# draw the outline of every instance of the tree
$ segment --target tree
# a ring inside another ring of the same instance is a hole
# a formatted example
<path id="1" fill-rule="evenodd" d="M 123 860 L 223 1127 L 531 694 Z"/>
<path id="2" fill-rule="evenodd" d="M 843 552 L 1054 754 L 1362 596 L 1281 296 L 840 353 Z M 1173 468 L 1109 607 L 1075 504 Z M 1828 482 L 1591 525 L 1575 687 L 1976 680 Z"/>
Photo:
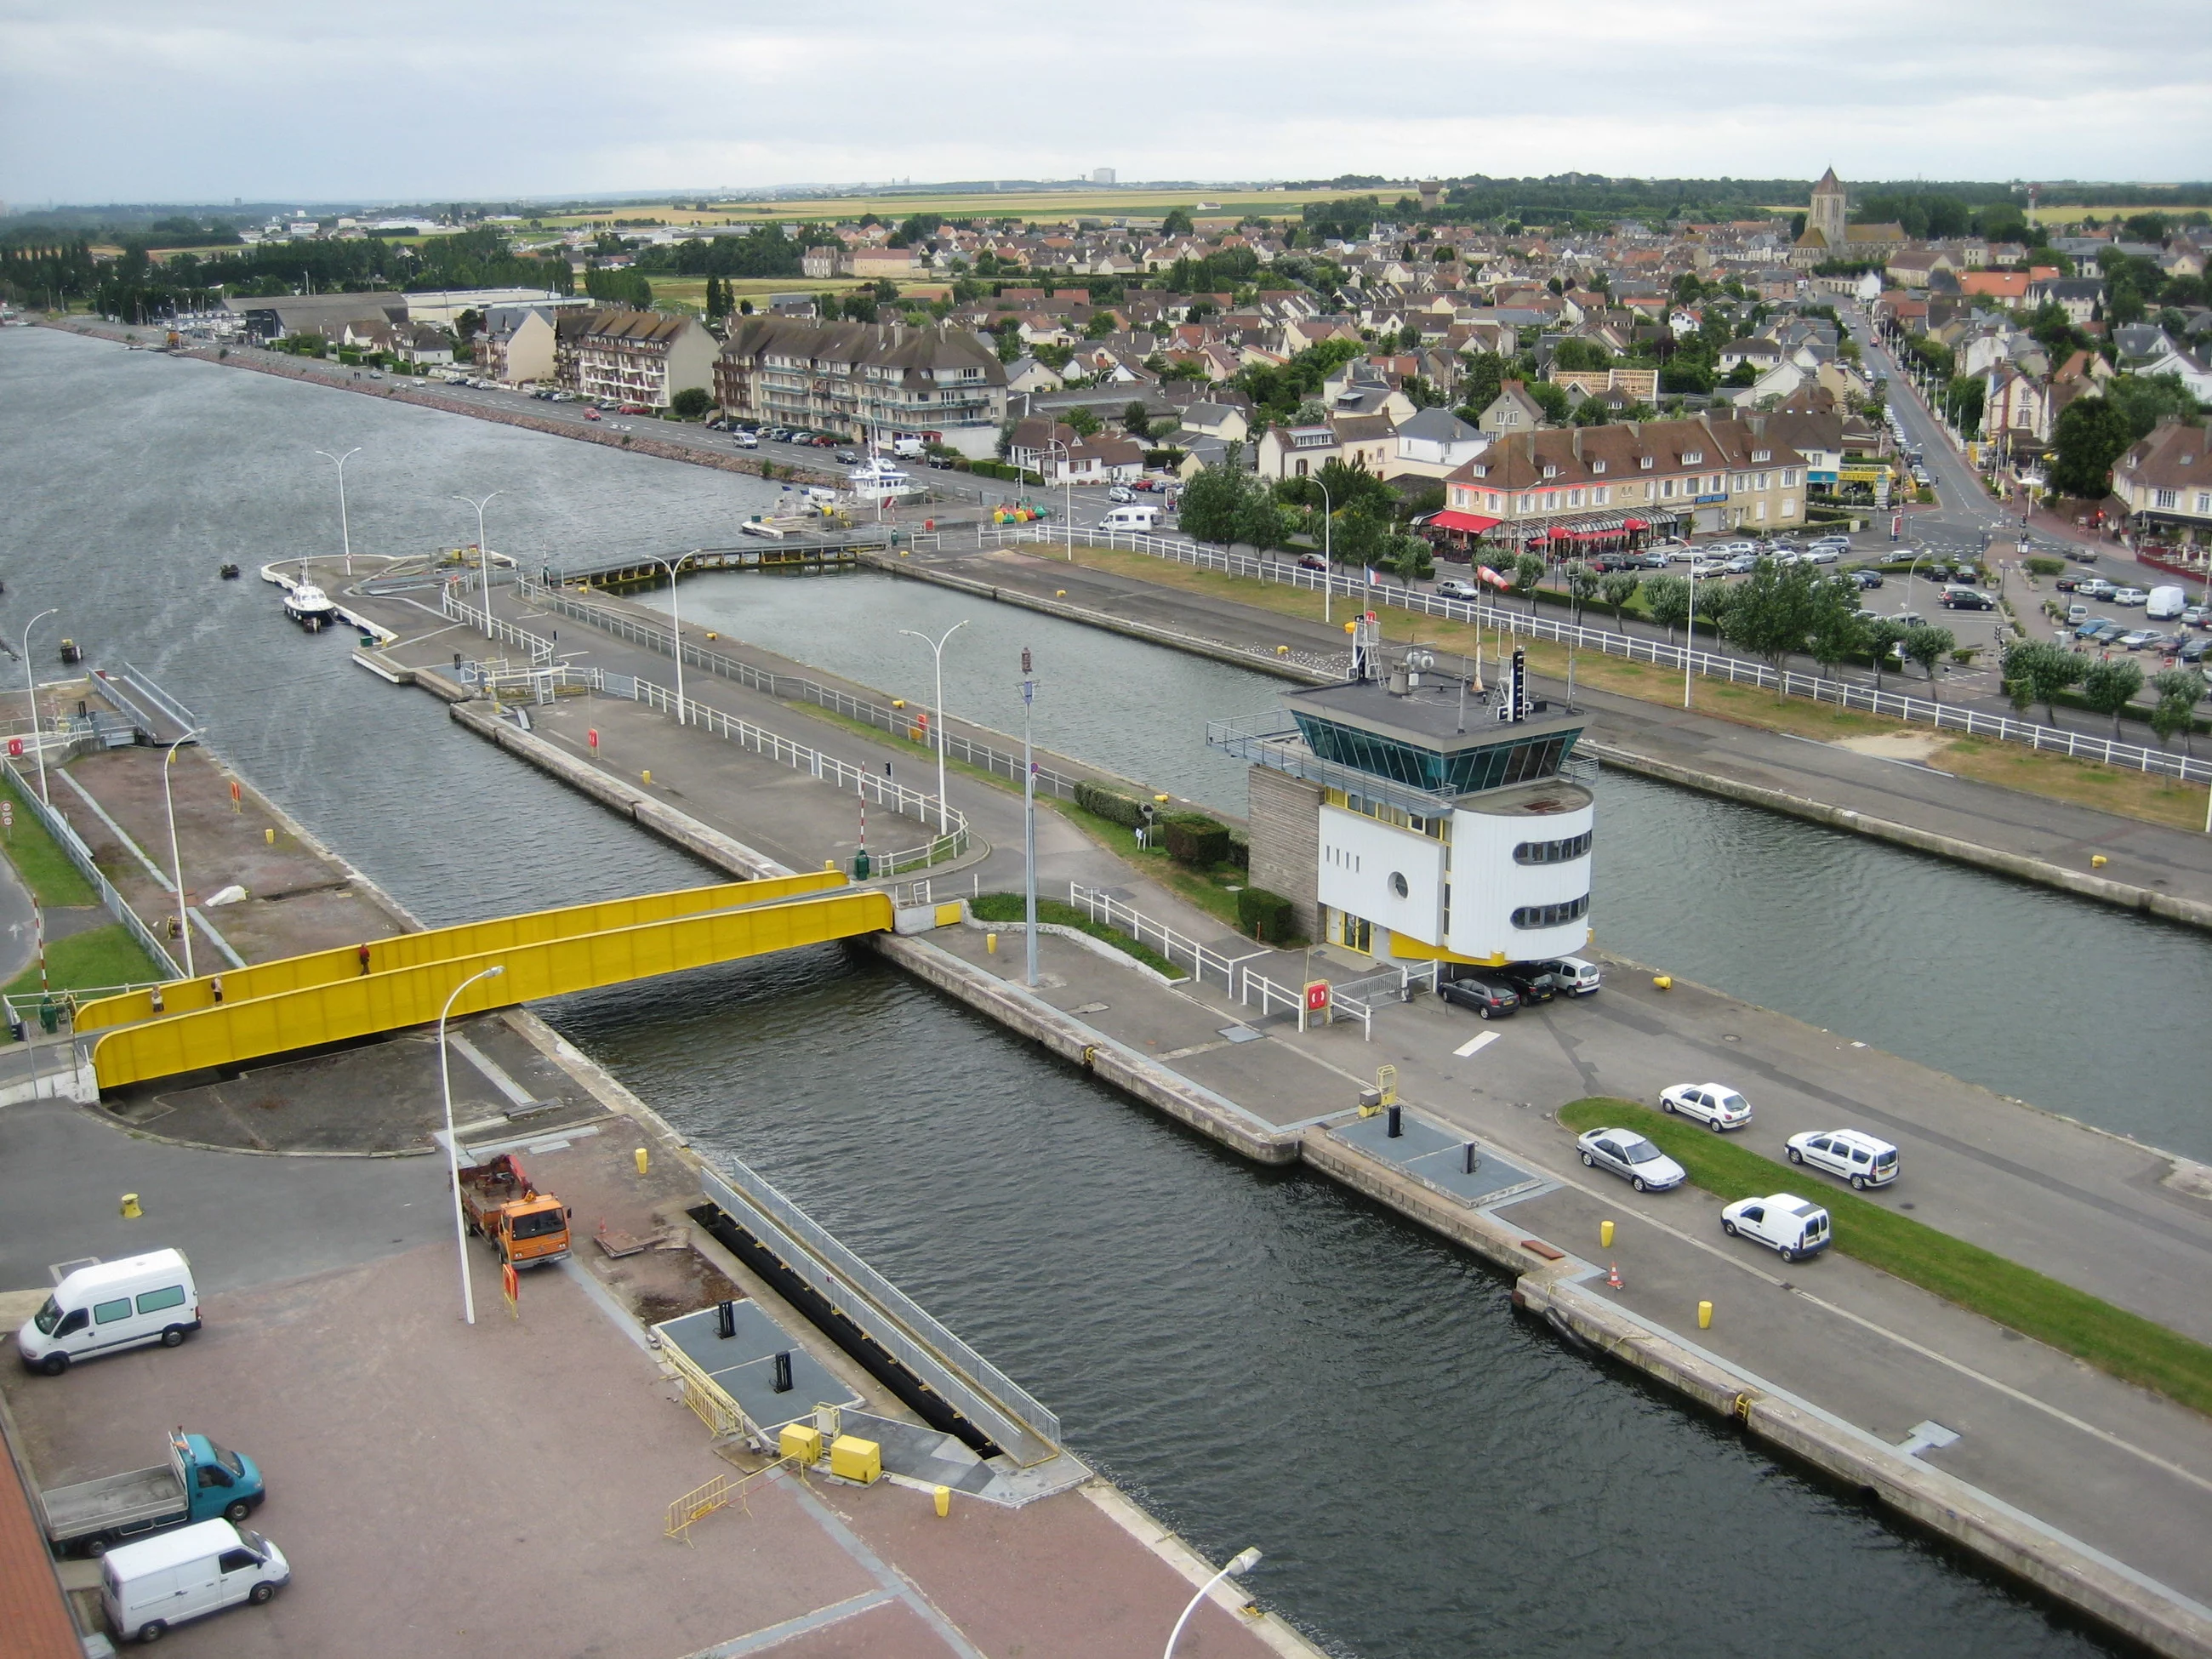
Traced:
<path id="1" fill-rule="evenodd" d="M 1061 418 L 1079 437 L 1086 439 L 1097 434 L 1101 430 L 1101 423 L 1096 414 L 1087 408 L 1078 406 L 1065 410 Z"/>
<path id="2" fill-rule="evenodd" d="M 2162 420 L 2169 417 L 2196 418 L 2203 408 L 2175 374 L 2148 377 L 2124 374 L 2106 383 L 2101 396 L 2126 419 L 2131 441 L 2148 435 Z"/>
<path id="3" fill-rule="evenodd" d="M 1497 398 L 1507 369 L 1506 360 L 1498 354 L 1481 351 L 1467 359 L 1467 371 L 1462 383 L 1467 403 L 1459 413 L 1472 423 Z"/>
<path id="4" fill-rule="evenodd" d="M 1555 425 L 1566 421 L 1571 412 L 1569 397 L 1565 386 L 1548 381 L 1534 381 L 1524 384 L 1524 392 L 1543 411 L 1547 420 Z"/>
<path id="5" fill-rule="evenodd" d="M 1642 590 L 1647 611 L 1652 620 L 1666 627 L 1670 645 L 1674 642 L 1676 629 L 1687 624 L 1691 609 L 1691 582 L 1687 577 L 1666 573 L 1645 579 Z"/>
<path id="6" fill-rule="evenodd" d="M 2102 396 L 2079 398 L 2061 412 L 2053 432 L 2054 461 L 2048 474 L 2051 489 L 2060 495 L 2087 500 L 2099 500 L 2109 492 L 2111 466 L 2135 438 L 2126 414 Z"/>
<path id="7" fill-rule="evenodd" d="M 1387 516 L 1365 499 L 1356 499 L 1347 507 L 1341 507 L 1334 514 L 1334 527 L 1332 538 L 1334 560 L 1340 564 L 1367 566 L 1381 562 L 1387 553 L 1390 527 Z"/>
<path id="8" fill-rule="evenodd" d="M 1257 486 L 1241 469 L 1240 446 L 1231 444 L 1223 462 L 1204 468 L 1186 483 L 1178 506 L 1181 527 L 1196 540 L 1227 546 L 1237 538 L 1246 495 Z"/>
<path id="9" fill-rule="evenodd" d="M 1151 418 L 1146 404 L 1141 400 L 1133 400 L 1126 405 L 1121 418 L 1124 428 L 1129 436 L 1141 441 L 1148 440 L 1151 434 Z"/>
<path id="10" fill-rule="evenodd" d="M 2088 665 L 2081 680 L 2083 698 L 2095 712 L 2111 716 L 2113 736 L 2119 736 L 2122 713 L 2142 685 L 2144 678 L 2141 665 L 2132 658 L 2096 661 Z"/>
<path id="11" fill-rule="evenodd" d="M 1286 544 L 1291 530 L 1291 515 L 1256 478 L 1246 477 L 1235 520 L 1235 539 L 1263 553 Z"/>
<path id="12" fill-rule="evenodd" d="M 2156 697 L 2151 723 L 2162 745 L 2177 732 L 2185 733 L 2185 752 L 2190 749 L 2186 736 L 2193 732 L 2196 708 L 2207 694 L 2207 680 L 2203 672 L 2193 667 L 2176 667 L 2161 672 L 2151 681 Z"/>
<path id="13" fill-rule="evenodd" d="M 1625 608 L 1635 597 L 1643 584 L 1643 577 L 1635 571 L 1613 571 L 1601 574 L 1598 581 L 1599 594 L 1613 613 L 1616 632 L 1622 631 L 1622 614 Z"/>
<path id="14" fill-rule="evenodd" d="M 1163 235 L 1189 235 L 1194 234 L 1194 223 L 1190 214 L 1187 209 L 1179 206 L 1171 209 L 1164 217 L 1161 228 Z"/>
<path id="15" fill-rule="evenodd" d="M 713 395 L 704 388 L 694 386 L 683 388 L 676 392 L 671 399 L 670 411 L 680 419 L 688 421 L 702 418 L 713 405 Z"/>
<path id="16" fill-rule="evenodd" d="M 1873 660 L 1877 693 L 1881 690 L 1883 674 L 1892 660 L 1897 646 L 1903 637 L 1905 628 L 1892 617 L 1876 617 L 1862 623 L 1862 635 L 1866 648 Z"/>
<path id="17" fill-rule="evenodd" d="M 1807 649 L 1819 607 L 1813 567 L 1800 565 L 1784 569 L 1768 559 L 1761 559 L 1748 579 L 1736 588 L 1720 622 L 1727 639 L 1768 663 L 1779 678 L 1790 656 Z"/>
<path id="18" fill-rule="evenodd" d="M 1845 582 L 1831 581 L 1820 585 L 1808 641 L 1809 653 L 1829 677 L 1834 678 L 1838 667 L 1867 647 L 1867 629 L 1857 616 L 1854 588 Z"/>
<path id="19" fill-rule="evenodd" d="M 2002 681 L 2015 708 L 2024 712 L 2038 702 L 2045 708 L 2047 723 L 2056 727 L 2055 697 L 2082 679 L 2086 666 L 2080 657 L 2050 641 L 2024 640 L 2014 642 L 2004 653 L 2002 661 Z"/>
<path id="20" fill-rule="evenodd" d="M 1934 684 L 1936 664 L 1955 647 L 1955 637 L 1951 630 L 1929 624 L 1922 623 L 1911 626 L 1905 631 L 1900 644 L 1904 656 L 1922 666 L 1929 679 L 1931 696 L 1936 696 Z"/>
<path id="21" fill-rule="evenodd" d="M 1534 614 L 1535 604 L 1534 595 L 1547 570 L 1546 562 L 1538 555 L 1524 551 L 1515 559 L 1511 571 L 1512 591 L 1528 599 L 1531 616 Z"/>

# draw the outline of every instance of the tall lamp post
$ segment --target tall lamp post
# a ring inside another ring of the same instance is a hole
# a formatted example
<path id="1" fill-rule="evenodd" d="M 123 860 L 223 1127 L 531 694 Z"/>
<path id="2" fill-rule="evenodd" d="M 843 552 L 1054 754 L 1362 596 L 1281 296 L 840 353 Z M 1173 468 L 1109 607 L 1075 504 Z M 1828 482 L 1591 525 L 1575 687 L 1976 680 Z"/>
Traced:
<path id="1" fill-rule="evenodd" d="M 1069 562 L 1073 561 L 1072 476 L 1072 450 L 1068 445 L 1056 439 L 1048 441 L 1048 450 L 1057 449 L 1061 453 L 1065 495 L 1064 520 L 1066 529 L 1066 544 Z"/>
<path id="2" fill-rule="evenodd" d="M 485 541 L 484 511 L 489 501 L 503 491 L 495 491 L 480 501 L 457 494 L 453 497 L 471 506 L 476 510 L 478 526 L 479 574 L 483 589 L 486 639 L 493 639 L 492 605 L 489 574 L 489 550 Z"/>
<path id="3" fill-rule="evenodd" d="M 1331 607 L 1334 581 L 1333 548 L 1333 502 L 1328 488 L 1316 473 L 1311 480 L 1324 496 L 1324 568 L 1322 572 L 1324 588 L 1324 626 L 1332 625 Z"/>
<path id="4" fill-rule="evenodd" d="M 182 876 L 179 842 L 174 815 L 171 775 L 174 761 L 183 745 L 197 738 L 204 728 L 196 727 L 184 734 L 170 745 L 162 767 L 165 806 L 172 848 L 173 872 L 176 889 L 179 932 L 184 945 L 185 977 L 196 977 L 185 890 Z"/>
<path id="5" fill-rule="evenodd" d="M 1696 559 L 1693 554 L 1686 579 L 1689 592 L 1688 613 L 1685 638 L 1685 664 L 1684 708 L 1686 711 L 1692 708 L 1694 641 L 1695 602 L 1698 580 Z"/>
<path id="6" fill-rule="evenodd" d="M 33 618 L 24 629 L 23 659 L 26 671 L 33 742 L 37 758 L 41 801 L 51 805 L 44 763 L 42 735 L 36 693 L 35 677 L 31 660 L 29 641 L 31 631 L 37 623 L 58 613 L 58 608 L 50 608 Z"/>
<path id="7" fill-rule="evenodd" d="M 949 804 L 946 793 L 946 751 L 947 738 L 943 686 L 942 653 L 951 635 L 960 627 L 967 625 L 967 619 L 963 619 L 946 630 L 942 637 L 933 640 L 926 634 L 913 629 L 900 629 L 901 634 L 920 639 L 931 647 L 935 660 L 935 716 L 938 726 L 938 778 L 940 808 L 940 836 L 949 835 Z"/>
<path id="8" fill-rule="evenodd" d="M 1163 1659 L 1171 1659 L 1182 1632 L 1200 1603 L 1222 1580 L 1231 1576 L 1243 1576 L 1259 1562 L 1262 1553 L 1255 1547 L 1249 1547 L 1231 1559 L 1229 1563 L 1206 1582 L 1187 1605 L 1169 1637 Z"/>
<path id="9" fill-rule="evenodd" d="M 693 555 L 687 553 L 672 561 L 647 555 L 647 560 L 668 570 L 671 585 L 672 644 L 675 664 L 676 716 L 680 725 L 685 724 L 681 630 L 678 603 L 678 572 L 680 566 Z"/>
<path id="10" fill-rule="evenodd" d="M 341 455 L 333 455 L 327 452 L 319 450 L 314 453 L 325 459 L 333 459 L 337 471 L 345 574 L 351 574 L 349 532 L 344 480 L 344 464 L 354 454 L 360 453 L 359 446 Z"/>
<path id="11" fill-rule="evenodd" d="M 438 1038 L 450 1179 L 453 1190 L 456 1237 L 465 1322 L 474 1325 L 473 1295 L 468 1268 L 464 1216 L 459 1186 L 458 1139 L 454 1132 L 448 1050 L 446 1039 L 447 1020 L 455 1000 L 471 986 L 482 980 L 500 976 L 506 971 L 504 964 L 494 964 L 462 981 L 447 998 L 440 1016 Z"/>
<path id="12" fill-rule="evenodd" d="M 1026 985 L 1034 990 L 1038 983 L 1038 961 L 1036 863 L 1035 765 L 1032 757 L 1030 734 L 1030 712 L 1035 685 L 1030 650 L 1024 647 L 1021 659 L 1023 677 L 1020 686 L 1024 705 L 1024 795 Z"/>

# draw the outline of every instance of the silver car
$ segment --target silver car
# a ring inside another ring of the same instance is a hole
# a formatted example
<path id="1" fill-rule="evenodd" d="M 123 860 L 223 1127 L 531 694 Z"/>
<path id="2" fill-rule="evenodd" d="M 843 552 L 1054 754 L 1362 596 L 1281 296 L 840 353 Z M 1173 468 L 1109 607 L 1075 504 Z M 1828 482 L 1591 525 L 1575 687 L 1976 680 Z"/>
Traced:
<path id="1" fill-rule="evenodd" d="M 1683 1168 L 1644 1137 L 1629 1129 L 1598 1127 L 1578 1137 L 1576 1146 L 1585 1167 L 1603 1168 L 1628 1180 L 1638 1192 L 1668 1190 L 1683 1183 L 1687 1176 Z"/>

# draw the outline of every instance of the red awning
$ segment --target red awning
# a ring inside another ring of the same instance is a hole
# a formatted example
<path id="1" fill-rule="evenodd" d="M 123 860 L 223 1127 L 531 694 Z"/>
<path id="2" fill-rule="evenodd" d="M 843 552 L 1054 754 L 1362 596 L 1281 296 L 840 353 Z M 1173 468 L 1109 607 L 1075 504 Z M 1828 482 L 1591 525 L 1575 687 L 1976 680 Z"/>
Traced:
<path id="1" fill-rule="evenodd" d="M 1497 526 L 1500 520 L 1452 510 L 1443 510 L 1432 514 L 1427 523 L 1453 531 L 1473 534 L 1482 533 Z"/>
<path id="2" fill-rule="evenodd" d="M 1632 532 L 1640 532 L 1650 527 L 1644 520 L 1632 518 L 1624 520 L 1623 529 Z"/>

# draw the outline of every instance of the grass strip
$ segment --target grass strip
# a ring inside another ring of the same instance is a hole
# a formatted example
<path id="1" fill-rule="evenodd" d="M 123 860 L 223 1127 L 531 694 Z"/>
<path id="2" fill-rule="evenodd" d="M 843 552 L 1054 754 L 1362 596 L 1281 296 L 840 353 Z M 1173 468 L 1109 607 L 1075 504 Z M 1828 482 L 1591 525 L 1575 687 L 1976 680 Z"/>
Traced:
<path id="1" fill-rule="evenodd" d="M 0 781 L 0 788 L 14 803 L 14 824 L 0 839 L 8 857 L 40 904 L 50 907 L 89 906 L 98 902 L 96 892 L 39 821 L 12 781 Z"/>
<path id="2" fill-rule="evenodd" d="M 1068 927 L 1106 944 L 1172 979 L 1189 977 L 1179 965 L 1127 933 L 1096 921 L 1085 911 L 1064 902 L 1040 897 L 1036 903 L 1039 923 Z M 971 902 L 971 912 L 980 921 L 1013 924 L 1025 921 L 1025 899 L 1020 893 L 995 893 L 981 896 Z"/>
<path id="3" fill-rule="evenodd" d="M 53 991 L 149 983 L 164 977 L 149 961 L 143 949 L 119 922 L 50 941 L 46 950 L 48 984 Z M 36 996 L 40 988 L 40 969 L 34 963 L 4 987 L 5 994 L 15 997 Z"/>
<path id="4" fill-rule="evenodd" d="M 1646 1136 L 1684 1167 L 1692 1182 L 1724 1201 L 1788 1190 L 1816 1195 L 1833 1218 L 1835 1249 L 1967 1310 L 2199 1411 L 2212 1414 L 2212 1347 L 1884 1206 L 1682 1119 L 1620 1098 L 1594 1097 L 1568 1103 L 1556 1114 L 1562 1125 L 1578 1132 L 1601 1126 L 1631 1128 Z"/>

